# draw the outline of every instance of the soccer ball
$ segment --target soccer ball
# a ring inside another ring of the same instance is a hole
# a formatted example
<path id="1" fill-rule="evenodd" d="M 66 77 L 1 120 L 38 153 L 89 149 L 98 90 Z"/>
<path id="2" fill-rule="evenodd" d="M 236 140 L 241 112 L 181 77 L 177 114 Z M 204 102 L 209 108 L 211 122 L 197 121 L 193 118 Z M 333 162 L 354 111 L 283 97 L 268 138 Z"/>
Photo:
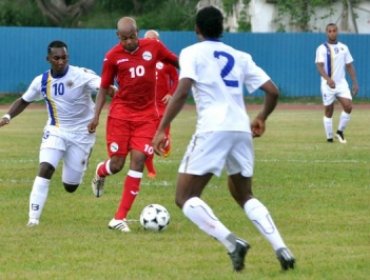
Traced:
<path id="1" fill-rule="evenodd" d="M 143 208 L 143 209 L 140 215 L 140 223 L 144 229 L 154 231 L 161 231 L 167 228 L 168 225 L 170 221 L 170 215 L 166 208 L 163 206 L 159 204 L 150 204 Z"/>

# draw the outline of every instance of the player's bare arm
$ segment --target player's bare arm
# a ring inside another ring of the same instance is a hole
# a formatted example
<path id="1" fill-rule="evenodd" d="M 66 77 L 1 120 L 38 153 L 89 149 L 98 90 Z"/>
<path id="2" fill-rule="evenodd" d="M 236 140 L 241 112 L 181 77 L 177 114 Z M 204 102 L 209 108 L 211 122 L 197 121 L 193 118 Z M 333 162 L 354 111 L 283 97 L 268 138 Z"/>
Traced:
<path id="1" fill-rule="evenodd" d="M 253 137 L 259 137 L 264 133 L 265 129 L 265 121 L 266 121 L 268 117 L 275 108 L 278 100 L 279 92 L 279 91 L 275 84 L 270 80 L 261 86 L 261 89 L 265 92 L 265 96 L 264 103 L 262 111 L 258 114 L 251 124 L 251 128 Z"/>
<path id="2" fill-rule="evenodd" d="M 169 126 L 172 121 L 182 109 L 187 99 L 188 93 L 190 90 L 193 82 L 194 81 L 188 78 L 181 79 L 175 92 L 167 106 L 166 110 L 162 119 L 155 135 L 153 139 L 153 146 L 154 150 L 157 155 L 162 155 L 164 150 L 165 138 L 165 129 Z"/>
<path id="3" fill-rule="evenodd" d="M 328 85 L 329 85 L 330 88 L 335 88 L 335 83 L 327 74 L 324 68 L 324 63 L 316 63 L 317 69 L 320 75 L 326 80 Z"/>
<path id="4" fill-rule="evenodd" d="M 100 88 L 96 98 L 95 105 L 95 112 L 94 117 L 88 125 L 88 129 L 89 133 L 94 133 L 96 130 L 97 125 L 98 127 L 99 122 L 99 118 L 103 107 L 104 107 L 106 100 L 106 96 L 109 95 L 110 95 L 111 89 L 109 88 L 103 89 L 105 88 Z"/>
<path id="5" fill-rule="evenodd" d="M 356 73 L 355 69 L 352 63 L 348 63 L 350 64 L 346 64 L 346 69 L 348 73 L 350 76 L 352 83 L 352 95 L 354 96 L 358 94 L 359 88 L 357 80 Z"/>
<path id="6" fill-rule="evenodd" d="M 30 103 L 21 98 L 18 98 L 11 106 L 7 114 L 4 115 L 0 120 L 0 127 L 5 126 L 3 125 L 9 124 L 10 120 L 24 111 L 24 110 Z"/>

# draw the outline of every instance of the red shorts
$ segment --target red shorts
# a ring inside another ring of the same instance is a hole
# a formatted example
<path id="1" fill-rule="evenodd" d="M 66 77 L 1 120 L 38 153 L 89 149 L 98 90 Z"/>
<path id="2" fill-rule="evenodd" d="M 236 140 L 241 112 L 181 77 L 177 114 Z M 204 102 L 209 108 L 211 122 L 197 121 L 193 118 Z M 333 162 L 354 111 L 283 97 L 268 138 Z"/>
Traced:
<path id="1" fill-rule="evenodd" d="M 126 157 L 130 150 L 136 150 L 140 151 L 148 156 L 153 154 L 152 140 L 156 131 L 158 124 L 158 120 L 140 121 L 134 121 L 124 120 L 108 117 L 107 121 L 106 136 L 107 148 L 108 154 L 111 158 L 113 155 L 124 156 Z"/>

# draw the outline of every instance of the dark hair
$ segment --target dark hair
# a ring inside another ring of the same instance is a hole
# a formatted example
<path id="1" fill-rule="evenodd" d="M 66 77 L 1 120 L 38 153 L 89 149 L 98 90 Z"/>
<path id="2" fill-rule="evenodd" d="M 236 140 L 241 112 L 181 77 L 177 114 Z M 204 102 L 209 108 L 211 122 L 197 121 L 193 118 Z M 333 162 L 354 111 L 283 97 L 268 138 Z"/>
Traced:
<path id="1" fill-rule="evenodd" d="M 51 53 L 51 49 L 54 48 L 66 48 L 64 49 L 68 50 L 68 48 L 66 44 L 64 42 L 56 40 L 57 41 L 52 41 L 48 46 L 47 51 L 49 55 Z"/>
<path id="2" fill-rule="evenodd" d="M 333 27 L 337 28 L 337 25 L 334 23 L 330 23 L 326 25 L 326 31 L 329 27 Z"/>
<path id="3" fill-rule="evenodd" d="M 213 6 L 208 6 L 199 10 L 196 16 L 196 24 L 200 32 L 204 37 L 209 38 L 218 38 L 222 36 L 223 30 L 223 16 L 220 10 L 217 8 Z"/>

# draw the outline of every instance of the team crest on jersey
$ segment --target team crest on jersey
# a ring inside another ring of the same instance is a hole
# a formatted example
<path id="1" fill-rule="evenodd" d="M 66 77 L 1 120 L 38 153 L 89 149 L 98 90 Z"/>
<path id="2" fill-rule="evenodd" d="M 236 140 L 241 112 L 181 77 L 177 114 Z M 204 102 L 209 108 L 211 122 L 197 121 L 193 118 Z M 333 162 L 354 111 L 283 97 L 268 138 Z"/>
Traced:
<path id="1" fill-rule="evenodd" d="M 146 51 L 142 54 L 142 58 L 147 61 L 150 61 L 152 58 L 152 53 L 148 51 Z"/>
<path id="2" fill-rule="evenodd" d="M 41 138 L 45 139 L 49 138 L 50 134 L 50 131 L 46 130 L 45 132 L 44 130 L 43 137 Z"/>
<path id="3" fill-rule="evenodd" d="M 117 143 L 115 142 L 113 142 L 111 143 L 109 149 L 110 147 L 110 151 L 114 153 L 118 151 L 119 147 Z"/>
<path id="4" fill-rule="evenodd" d="M 68 80 L 66 84 L 68 88 L 71 88 L 73 85 L 74 84 L 72 80 L 69 80 L 69 82 Z"/>
<path id="5" fill-rule="evenodd" d="M 164 65 L 162 62 L 157 62 L 156 65 L 156 69 L 161 70 L 163 69 Z"/>

